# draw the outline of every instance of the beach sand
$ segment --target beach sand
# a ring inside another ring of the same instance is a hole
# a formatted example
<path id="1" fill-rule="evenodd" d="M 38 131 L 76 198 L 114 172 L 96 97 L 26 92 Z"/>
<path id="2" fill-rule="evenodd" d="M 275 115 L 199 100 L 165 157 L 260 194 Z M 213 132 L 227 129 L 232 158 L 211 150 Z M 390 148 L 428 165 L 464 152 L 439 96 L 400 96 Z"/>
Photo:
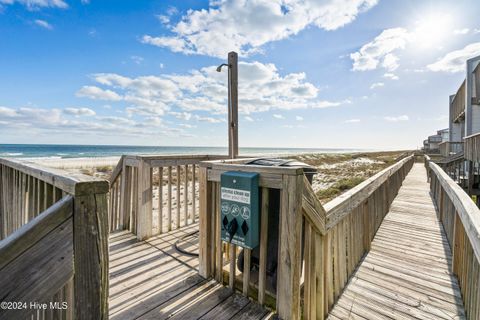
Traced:
<path id="1" fill-rule="evenodd" d="M 318 173 L 314 176 L 312 186 L 323 204 L 344 192 L 352 188 L 366 179 L 394 163 L 405 151 L 386 151 L 382 152 L 345 153 L 335 154 L 310 154 L 292 155 L 285 157 L 295 159 L 304 162 L 317 168 Z M 121 157 L 99 157 L 97 158 L 71 158 L 61 159 L 39 158 L 32 160 L 43 165 L 81 173 L 105 179 L 109 179 L 113 169 Z M 159 194 L 158 181 L 154 180 L 153 194 L 154 202 L 154 210 L 158 212 L 158 205 Z M 168 206 L 167 200 L 168 196 L 166 185 L 168 170 L 164 170 L 163 206 L 165 211 Z M 177 196 L 176 184 L 172 184 L 172 211 L 176 216 Z M 189 213 L 192 209 L 192 186 L 190 180 L 188 188 Z M 181 217 L 183 217 L 184 188 L 183 181 L 180 190 Z M 173 169 L 173 180 L 176 181 L 176 173 Z M 195 190 L 198 199 L 198 183 Z M 154 178 L 158 176 L 154 170 Z"/>

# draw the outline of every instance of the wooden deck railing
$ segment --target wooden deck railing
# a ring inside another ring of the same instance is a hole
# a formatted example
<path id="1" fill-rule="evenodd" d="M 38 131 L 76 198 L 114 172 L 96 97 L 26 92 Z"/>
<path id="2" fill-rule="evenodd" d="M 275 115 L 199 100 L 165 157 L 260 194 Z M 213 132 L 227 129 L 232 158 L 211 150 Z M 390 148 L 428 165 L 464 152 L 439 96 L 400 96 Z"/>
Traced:
<path id="1" fill-rule="evenodd" d="M 480 313 L 480 210 L 466 193 L 437 165 L 426 158 L 425 162 L 429 172 L 431 192 L 436 204 L 437 208 L 438 217 L 443 225 L 452 253 L 452 271 L 458 277 L 467 317 L 469 319 L 480 319 Z"/>
<path id="2" fill-rule="evenodd" d="M 471 135 L 464 138 L 464 156 L 466 160 L 468 160 L 476 162 L 480 162 L 480 133 L 476 133 L 476 134 Z"/>
<path id="3" fill-rule="evenodd" d="M 414 156 L 408 156 L 390 167 L 382 171 L 346 193 L 326 204 L 324 209 L 304 176 L 302 168 L 287 168 L 244 165 L 246 159 L 200 163 L 200 241 L 199 250 L 200 274 L 205 277 L 213 277 L 223 283 L 225 266 L 229 271 L 228 283 L 233 289 L 239 280 L 244 294 L 258 300 L 259 304 L 264 304 L 267 296 L 271 296 L 273 292 L 268 292 L 266 280 L 268 237 L 268 207 L 278 205 L 279 220 L 277 286 L 275 300 L 275 307 L 281 319 L 299 319 L 301 313 L 301 293 L 303 289 L 303 316 L 307 319 L 324 318 L 342 291 L 354 269 L 369 248 L 371 242 L 402 182 L 414 162 Z M 238 250 L 236 246 L 222 241 L 220 235 L 221 220 L 220 209 L 220 175 L 227 171 L 258 172 L 261 192 L 259 261 L 258 282 L 252 281 L 249 269 L 251 250 L 244 249 L 244 272 L 241 278 L 236 277 L 236 262 Z M 279 204 L 272 202 L 270 197 L 279 191 Z M 302 262 L 304 266 L 302 277 Z"/>
<path id="4" fill-rule="evenodd" d="M 305 226 L 305 260 L 304 313 L 305 319 L 317 319 L 325 316 L 339 297 L 348 280 L 365 253 L 369 251 L 371 243 L 385 216 L 388 212 L 391 204 L 401 186 L 402 182 L 414 163 L 414 156 L 409 156 L 378 173 L 347 192 L 327 203 L 324 207 L 326 212 L 325 229 L 325 235 L 320 234 L 318 228 L 308 227 L 311 223 L 306 219 Z"/>
<path id="5" fill-rule="evenodd" d="M 106 197 L 108 190 L 108 183 L 82 175 L 72 174 L 64 171 L 41 167 L 37 164 L 16 160 L 0 159 L 0 287 L 2 301 L 9 303 L 25 303 L 19 308 L 0 308 L 0 319 L 106 319 L 108 315 L 108 259 L 107 210 Z M 46 309 L 36 309 L 30 305 L 35 302 L 48 304 Z"/>
<path id="6" fill-rule="evenodd" d="M 447 157 L 449 156 L 463 151 L 463 142 L 456 142 L 446 141 L 439 144 L 439 146 L 440 152 L 443 157 Z"/>
<path id="7" fill-rule="evenodd" d="M 451 116 L 450 118 L 453 122 L 457 122 L 463 118 L 464 118 L 465 112 L 465 81 L 463 81 L 461 85 L 457 91 L 453 100 L 450 107 Z"/>
<path id="8" fill-rule="evenodd" d="M 128 229 L 140 239 L 145 239 L 153 235 L 174 230 L 192 223 L 196 222 L 198 214 L 198 182 L 197 171 L 198 163 L 207 160 L 222 159 L 226 156 L 198 155 L 141 156 L 122 156 L 112 175 L 110 182 L 109 217 L 109 225 L 110 231 L 122 229 Z"/>

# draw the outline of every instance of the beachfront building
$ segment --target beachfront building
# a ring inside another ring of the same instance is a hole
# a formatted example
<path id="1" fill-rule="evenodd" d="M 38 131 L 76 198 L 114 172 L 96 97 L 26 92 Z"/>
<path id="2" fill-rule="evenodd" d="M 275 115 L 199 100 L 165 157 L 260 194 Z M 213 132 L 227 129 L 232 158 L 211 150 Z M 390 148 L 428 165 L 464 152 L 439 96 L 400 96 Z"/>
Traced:
<path id="1" fill-rule="evenodd" d="M 439 154 L 440 152 L 440 145 L 443 143 L 448 141 L 449 137 L 449 130 L 448 128 L 446 129 L 438 130 L 436 134 L 434 135 L 428 136 L 428 137 L 423 143 L 423 149 L 425 153 L 430 154 Z"/>
<path id="2" fill-rule="evenodd" d="M 449 96 L 449 125 L 448 140 L 439 144 L 439 148 L 443 159 L 439 162 L 447 173 L 458 183 L 477 201 L 477 205 L 480 203 L 478 195 L 480 195 L 479 180 L 480 182 L 480 70 L 480 55 L 466 61 L 466 76 L 455 94 Z"/>

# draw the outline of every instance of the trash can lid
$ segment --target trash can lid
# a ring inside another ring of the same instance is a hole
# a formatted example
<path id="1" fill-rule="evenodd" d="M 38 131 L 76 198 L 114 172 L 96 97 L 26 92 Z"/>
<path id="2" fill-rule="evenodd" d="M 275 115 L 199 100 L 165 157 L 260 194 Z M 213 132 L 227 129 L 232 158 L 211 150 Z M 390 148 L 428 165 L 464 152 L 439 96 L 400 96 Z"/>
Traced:
<path id="1" fill-rule="evenodd" d="M 256 159 L 246 163 L 248 165 L 272 166 L 287 167 L 300 167 L 304 169 L 304 172 L 317 172 L 316 168 L 306 163 L 295 160 L 284 159 L 274 158 L 259 158 L 257 159 Z"/>

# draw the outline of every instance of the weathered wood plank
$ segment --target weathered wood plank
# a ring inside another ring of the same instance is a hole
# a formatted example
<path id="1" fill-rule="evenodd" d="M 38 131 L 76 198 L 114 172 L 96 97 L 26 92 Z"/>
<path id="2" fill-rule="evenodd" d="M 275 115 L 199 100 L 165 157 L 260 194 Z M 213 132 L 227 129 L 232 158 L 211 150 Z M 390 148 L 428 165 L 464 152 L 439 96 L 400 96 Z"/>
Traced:
<path id="1" fill-rule="evenodd" d="M 54 229 L 21 254 L 11 261 L 0 270 L 0 288 L 2 288 L 2 301 L 24 301 L 28 304 L 35 301 L 40 303 L 50 301 L 52 296 L 70 279 L 73 274 L 73 268 L 72 219 L 70 217 Z M 19 310 L 13 309 L 0 309 L 0 319 L 20 319 L 27 318 L 34 310 L 28 308 Z"/>
<path id="2" fill-rule="evenodd" d="M 320 234 L 325 235 L 326 231 L 326 217 L 327 215 L 325 210 L 321 204 L 314 191 L 306 176 L 303 177 L 304 185 L 302 205 L 304 212 L 305 217 L 309 220 L 312 225 Z"/>
<path id="3" fill-rule="evenodd" d="M 429 187 L 426 181 L 425 170 L 421 164 L 415 164 L 405 179 L 399 193 L 393 201 L 390 211 L 383 220 L 373 240 L 370 251 L 353 275 L 330 314 L 337 317 L 350 317 L 352 313 L 368 319 L 384 318 L 407 319 L 415 318 L 428 319 L 466 319 L 462 301 L 462 295 L 456 278 L 451 271 L 451 252 L 443 230 L 438 221 L 437 215 L 428 191 Z M 385 197 L 384 191 L 380 194 Z"/>
<path id="4" fill-rule="evenodd" d="M 98 191 L 104 190 L 104 187 L 95 185 L 105 183 L 108 188 L 108 183 L 106 182 L 98 182 L 82 183 L 76 184 L 75 190 L 75 194 L 81 194 L 81 196 L 76 196 L 74 204 L 74 267 L 75 275 L 74 279 L 75 301 L 75 319 L 108 319 L 108 229 L 106 193 L 98 193 L 94 191 Z"/>
<path id="5" fill-rule="evenodd" d="M 277 310 L 280 317 L 286 319 L 298 319 L 300 316 L 300 288 L 301 260 L 302 216 L 301 212 L 302 208 L 303 185 L 303 175 L 293 176 L 285 175 L 283 178 L 283 187 L 281 193 L 280 222 L 279 248 L 278 267 L 277 294 Z"/>
<path id="6" fill-rule="evenodd" d="M 14 233 L 4 240 L 0 242 L 0 270 L 21 254 L 33 246 L 50 232 L 55 229 L 73 214 L 73 199 L 71 196 L 67 196 L 55 204 L 38 216 L 23 226 Z"/>

